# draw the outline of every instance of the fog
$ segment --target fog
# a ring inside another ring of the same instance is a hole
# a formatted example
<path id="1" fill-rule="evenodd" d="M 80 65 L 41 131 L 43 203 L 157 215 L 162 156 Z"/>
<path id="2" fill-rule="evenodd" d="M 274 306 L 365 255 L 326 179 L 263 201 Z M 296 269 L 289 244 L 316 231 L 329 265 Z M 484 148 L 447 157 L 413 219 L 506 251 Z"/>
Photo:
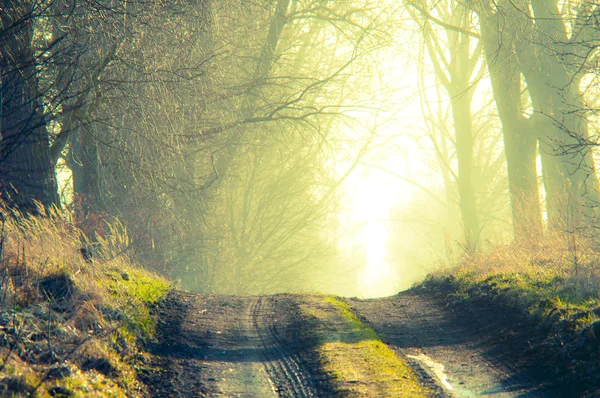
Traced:
<path id="1" fill-rule="evenodd" d="M 10 8 L 2 25 L 7 38 L 0 49 L 6 73 L 2 80 L 3 200 L 25 207 L 60 205 L 69 211 L 91 245 L 110 231 L 109 225 L 117 220 L 129 230 L 128 254 L 187 289 L 226 294 L 254 294 L 313 291 L 363 297 L 387 296 L 409 287 L 430 272 L 503 244 L 533 244 L 547 234 L 594 233 L 600 200 L 595 162 L 599 121 L 597 3 L 590 1 L 500 2 L 412 1 L 229 0 L 187 2 L 167 0 L 121 4 L 86 2 L 70 9 L 57 0 Z"/>

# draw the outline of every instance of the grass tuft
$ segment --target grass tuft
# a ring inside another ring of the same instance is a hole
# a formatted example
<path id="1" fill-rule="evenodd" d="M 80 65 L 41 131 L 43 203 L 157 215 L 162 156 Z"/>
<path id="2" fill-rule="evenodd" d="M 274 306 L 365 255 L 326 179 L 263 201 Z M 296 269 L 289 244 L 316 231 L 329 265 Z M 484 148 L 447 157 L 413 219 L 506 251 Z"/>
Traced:
<path id="1" fill-rule="evenodd" d="M 136 358 L 141 355 L 139 343 L 151 338 L 156 327 L 149 307 L 166 296 L 171 286 L 165 279 L 144 270 L 134 263 L 128 255 L 129 239 L 122 225 L 117 223 L 109 227 L 110 234 L 94 243 L 94 252 L 83 255 L 82 249 L 91 246 L 82 233 L 75 227 L 66 212 L 40 210 L 40 215 L 35 217 L 0 207 L 1 230 L 0 243 L 0 375 L 1 395 L 74 396 L 124 396 L 139 395 L 143 388 L 135 377 Z"/>

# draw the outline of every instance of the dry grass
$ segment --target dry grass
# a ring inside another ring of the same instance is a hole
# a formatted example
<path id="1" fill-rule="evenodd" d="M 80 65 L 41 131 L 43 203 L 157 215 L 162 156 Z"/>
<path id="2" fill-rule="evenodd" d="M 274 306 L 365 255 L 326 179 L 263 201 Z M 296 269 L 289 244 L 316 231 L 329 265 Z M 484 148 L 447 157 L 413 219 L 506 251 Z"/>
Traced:
<path id="1" fill-rule="evenodd" d="M 128 239 L 123 227 L 117 223 L 111 226 L 109 236 L 94 244 L 92 259 L 85 259 L 81 251 L 81 247 L 90 247 L 81 232 L 74 227 L 67 214 L 59 212 L 44 212 L 38 217 L 26 216 L 0 207 L 3 222 L 0 226 L 1 251 L 0 264 L 0 396 L 36 395 L 41 396 L 73 395 L 78 396 L 137 396 L 142 388 L 136 380 L 134 366 L 139 355 L 138 341 L 152 337 L 154 322 L 149 312 L 149 305 L 165 296 L 170 287 L 166 281 L 137 267 L 127 255 Z"/>
<path id="2" fill-rule="evenodd" d="M 467 299 L 483 295 L 502 299 L 504 303 L 519 309 L 542 315 L 557 309 L 565 309 L 571 312 L 589 311 L 600 306 L 600 247 L 591 240 L 576 239 L 572 236 L 546 238 L 542 243 L 526 246 L 507 245 L 463 259 L 451 267 L 444 267 L 428 277 L 427 283 L 450 282 L 455 291 L 454 295 L 459 299 Z M 587 318 L 590 322 L 596 320 L 594 315 Z"/>

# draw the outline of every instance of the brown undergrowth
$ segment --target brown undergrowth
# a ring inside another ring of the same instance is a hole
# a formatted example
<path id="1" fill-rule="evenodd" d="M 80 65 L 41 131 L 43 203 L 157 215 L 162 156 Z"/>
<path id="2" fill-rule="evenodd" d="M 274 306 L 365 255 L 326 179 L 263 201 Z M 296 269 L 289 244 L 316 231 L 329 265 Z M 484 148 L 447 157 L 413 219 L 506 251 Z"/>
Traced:
<path id="1" fill-rule="evenodd" d="M 152 337 L 154 330 L 154 320 L 150 314 L 150 306 L 165 296 L 170 287 L 166 280 L 141 269 L 128 257 L 127 248 L 131 245 L 123 227 L 117 223 L 109 226 L 110 233 L 91 245 L 65 214 L 57 211 L 46 212 L 40 209 L 40 216 L 27 216 L 11 210 L 0 208 L 0 340 L 0 396 L 137 396 L 143 393 L 143 387 L 137 380 L 135 367 L 143 355 L 139 348 L 141 342 Z"/>
<path id="2" fill-rule="evenodd" d="M 485 309 L 490 304 L 499 311 L 526 317 L 534 327 L 527 330 L 519 338 L 527 339 L 527 348 L 523 353 L 532 365 L 543 369 L 541 377 L 553 379 L 559 389 L 567 385 L 565 392 L 583 396 L 600 392 L 600 247 L 593 242 L 569 237 L 548 239 L 542 243 L 525 246 L 508 245 L 463 259 L 452 267 L 443 268 L 427 277 L 420 287 L 431 288 L 445 292 L 454 306 L 474 306 L 485 301 Z M 507 324 L 507 333 L 515 333 Z"/>

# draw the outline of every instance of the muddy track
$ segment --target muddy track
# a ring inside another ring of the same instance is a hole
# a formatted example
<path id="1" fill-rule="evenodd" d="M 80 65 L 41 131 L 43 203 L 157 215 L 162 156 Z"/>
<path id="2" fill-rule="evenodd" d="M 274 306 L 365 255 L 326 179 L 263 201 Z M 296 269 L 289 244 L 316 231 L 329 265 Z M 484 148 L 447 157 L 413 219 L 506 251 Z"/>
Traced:
<path id="1" fill-rule="evenodd" d="M 298 355 L 292 353 L 287 349 L 286 345 L 281 339 L 275 326 L 273 321 L 274 313 L 271 303 L 272 298 L 258 297 L 253 300 L 250 307 L 252 318 L 252 326 L 257 332 L 260 339 L 260 346 L 263 350 L 264 365 L 279 396 L 286 397 L 313 397 L 318 395 L 311 380 L 311 376 L 301 365 L 302 362 Z"/>
<path id="2" fill-rule="evenodd" d="M 441 296 L 417 289 L 403 292 L 393 297 L 367 300 L 347 299 L 356 315 L 375 330 L 384 342 L 405 358 L 420 372 L 424 372 L 440 386 L 449 397 L 493 396 L 498 397 L 549 397 L 560 396 L 544 386 L 542 380 L 519 364 L 528 341 L 510 339 L 514 329 L 521 327 L 520 322 L 515 316 L 498 312 L 496 308 L 450 308 Z"/>
<path id="3" fill-rule="evenodd" d="M 356 386 L 359 381 L 353 374 L 353 380 L 333 379 L 332 373 L 326 373 L 317 334 L 327 333 L 327 341 L 340 344 L 341 349 L 355 350 L 360 341 L 350 341 L 334 320 L 348 322 L 324 296 L 285 295 L 245 297 L 195 294 L 175 291 L 155 310 L 158 317 L 157 342 L 150 346 L 150 359 L 141 377 L 153 397 L 327 397 L 352 395 L 347 383 Z M 367 300 L 345 299 L 357 316 L 376 331 L 380 338 L 413 368 L 419 382 L 434 396 L 467 397 L 486 395 L 497 397 L 538 397 L 555 396 L 515 361 L 522 356 L 529 339 L 510 340 L 514 328 L 519 326 L 519 319 L 498 313 L 494 308 L 471 306 L 462 309 L 448 307 L 446 302 L 433 292 L 411 290 L 388 298 Z M 361 396 L 378 396 L 376 382 L 371 377 L 361 381 L 374 394 Z M 306 308 L 317 308 L 316 316 L 307 315 Z M 372 358 L 376 363 L 384 358 Z"/>
<path id="4" fill-rule="evenodd" d="M 245 397 L 308 397 L 323 396 L 322 391 L 328 391 L 326 376 L 319 373 L 319 365 L 309 349 L 312 343 L 306 339 L 302 329 L 305 326 L 294 307 L 293 301 L 289 296 L 243 297 L 208 295 L 175 292 L 156 310 L 159 318 L 158 342 L 151 347 L 152 358 L 148 366 L 148 370 L 142 377 L 153 397 L 189 397 L 210 396 Z"/>

